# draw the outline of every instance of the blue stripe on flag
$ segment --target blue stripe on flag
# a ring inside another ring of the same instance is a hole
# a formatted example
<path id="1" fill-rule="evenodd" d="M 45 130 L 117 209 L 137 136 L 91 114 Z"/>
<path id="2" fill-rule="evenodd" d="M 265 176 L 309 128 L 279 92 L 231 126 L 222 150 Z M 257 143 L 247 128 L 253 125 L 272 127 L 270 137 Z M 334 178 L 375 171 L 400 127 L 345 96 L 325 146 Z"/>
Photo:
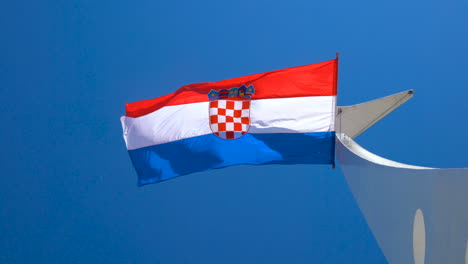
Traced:
<path id="1" fill-rule="evenodd" d="M 146 147 L 128 151 L 139 177 L 138 182 L 139 186 L 162 181 L 175 177 L 191 173 L 226 167 L 227 166 L 243 164 L 257 165 L 264 164 L 334 164 L 334 140 L 335 132 L 320 132 L 316 133 L 289 133 L 267 134 L 247 134 L 236 140 L 223 140 L 212 134 L 190 138 L 163 144 Z"/>

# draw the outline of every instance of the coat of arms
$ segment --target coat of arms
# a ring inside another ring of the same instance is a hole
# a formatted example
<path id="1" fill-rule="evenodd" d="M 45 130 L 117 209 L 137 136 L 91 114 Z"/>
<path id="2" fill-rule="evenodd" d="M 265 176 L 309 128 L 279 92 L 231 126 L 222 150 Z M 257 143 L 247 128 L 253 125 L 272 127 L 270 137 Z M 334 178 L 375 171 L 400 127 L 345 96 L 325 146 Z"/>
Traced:
<path id="1" fill-rule="evenodd" d="M 228 140 L 238 139 L 248 132 L 250 125 L 250 101 L 251 95 L 253 95 L 255 91 L 253 85 L 247 86 L 243 85 L 240 87 L 236 87 L 229 89 L 224 89 L 217 91 L 211 90 L 208 95 L 210 101 L 209 106 L 209 110 L 210 128 L 215 135 L 223 139 Z"/>

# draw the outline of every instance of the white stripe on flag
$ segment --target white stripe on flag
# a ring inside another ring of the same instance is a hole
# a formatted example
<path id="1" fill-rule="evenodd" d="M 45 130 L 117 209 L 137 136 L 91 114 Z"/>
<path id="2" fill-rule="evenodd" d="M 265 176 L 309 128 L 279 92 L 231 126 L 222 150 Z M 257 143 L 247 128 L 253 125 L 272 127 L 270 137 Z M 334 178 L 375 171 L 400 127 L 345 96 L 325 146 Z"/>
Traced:
<path id="1" fill-rule="evenodd" d="M 251 127 L 248 133 L 298 133 L 321 132 L 327 132 L 334 129 L 334 104 L 335 96 L 323 96 L 319 97 L 299 97 L 275 99 L 252 100 L 250 113 L 251 121 Z"/>
<path id="2" fill-rule="evenodd" d="M 305 133 L 334 131 L 334 107 L 335 96 L 315 96 L 313 97 L 301 97 L 270 99 L 252 100 L 250 112 L 251 126 L 248 133 Z M 209 124 L 209 102 L 201 102 L 181 105 L 167 106 L 147 115 L 135 118 L 123 116 L 121 120 L 125 139 L 128 150 L 166 143 L 192 137 L 206 135 L 212 133 Z"/>

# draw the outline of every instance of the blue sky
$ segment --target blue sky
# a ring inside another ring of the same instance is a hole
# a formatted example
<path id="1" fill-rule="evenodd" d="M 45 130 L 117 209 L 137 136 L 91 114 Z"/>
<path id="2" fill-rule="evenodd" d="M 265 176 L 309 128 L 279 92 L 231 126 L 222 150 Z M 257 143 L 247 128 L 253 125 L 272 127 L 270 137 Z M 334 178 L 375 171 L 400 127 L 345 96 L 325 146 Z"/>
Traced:
<path id="1" fill-rule="evenodd" d="M 467 130 L 468 62 L 468 2 L 464 1 L 206 1 L 49 1 L 3 1 L 0 5 L 0 110 L 2 146 L 0 164 L 0 263 L 386 263 L 339 170 L 333 170 L 328 166 L 241 166 L 189 175 L 165 182 L 138 188 L 136 178 L 122 138 L 119 117 L 124 114 L 124 103 L 165 95 L 185 84 L 223 79 L 333 59 L 335 52 L 341 52 L 339 83 L 339 105 L 355 104 L 409 89 L 415 89 L 414 98 L 361 136 L 356 140 L 372 152 L 401 162 L 432 167 L 467 167 L 468 141 L 462 132 Z"/>

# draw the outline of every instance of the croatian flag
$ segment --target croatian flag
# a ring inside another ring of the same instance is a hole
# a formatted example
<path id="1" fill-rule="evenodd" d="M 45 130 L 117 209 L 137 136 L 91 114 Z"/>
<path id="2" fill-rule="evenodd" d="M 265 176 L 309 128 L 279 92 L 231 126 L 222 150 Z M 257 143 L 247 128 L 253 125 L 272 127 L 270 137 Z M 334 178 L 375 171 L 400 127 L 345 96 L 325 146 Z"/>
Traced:
<path id="1" fill-rule="evenodd" d="M 126 115 L 121 118 L 124 137 L 129 154 L 138 175 L 138 185 L 143 185 L 162 181 L 181 175 L 242 164 L 258 165 L 263 164 L 334 164 L 334 120 L 336 107 L 337 59 L 326 62 L 262 73 L 215 82 L 199 83 L 183 86 L 175 92 L 158 98 L 126 104 Z"/>

